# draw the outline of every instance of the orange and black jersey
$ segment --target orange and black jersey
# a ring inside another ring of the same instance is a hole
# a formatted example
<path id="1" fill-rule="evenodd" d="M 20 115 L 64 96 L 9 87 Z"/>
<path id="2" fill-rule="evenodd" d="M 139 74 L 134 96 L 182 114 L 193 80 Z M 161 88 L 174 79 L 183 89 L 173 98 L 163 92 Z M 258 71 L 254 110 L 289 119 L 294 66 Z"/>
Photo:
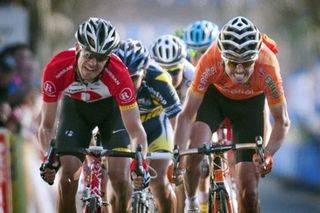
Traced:
<path id="1" fill-rule="evenodd" d="M 269 106 L 275 106 L 283 103 L 285 99 L 279 65 L 278 61 L 273 51 L 264 43 L 263 44 L 257 60 L 254 66 L 254 71 L 248 82 L 244 84 L 238 84 L 233 82 L 224 71 L 224 66 L 220 51 L 219 50 L 216 43 L 211 45 L 211 46 L 201 58 L 197 65 L 194 79 L 191 86 L 191 91 L 197 94 L 204 95 L 209 85 L 213 84 L 218 90 L 221 93 L 226 97 L 235 100 L 242 100 L 257 96 L 261 94 L 265 94 L 268 101 Z"/>

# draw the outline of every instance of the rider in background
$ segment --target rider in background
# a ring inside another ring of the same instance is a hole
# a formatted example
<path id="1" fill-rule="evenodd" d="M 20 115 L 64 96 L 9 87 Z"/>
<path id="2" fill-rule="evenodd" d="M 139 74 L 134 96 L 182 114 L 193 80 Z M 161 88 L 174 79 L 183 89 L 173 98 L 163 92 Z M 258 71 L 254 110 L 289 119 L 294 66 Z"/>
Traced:
<path id="1" fill-rule="evenodd" d="M 217 38 L 219 33 L 218 25 L 212 22 L 205 20 L 199 20 L 194 22 L 187 26 L 185 30 L 183 35 L 183 39 L 188 49 L 188 53 L 191 63 L 196 66 L 200 58 L 204 53 Z M 205 156 L 201 164 L 201 173 L 199 181 L 199 193 L 198 191 L 199 198 L 200 212 L 203 213 L 207 212 L 208 201 L 209 181 L 209 168 L 207 156 Z"/>
<path id="2" fill-rule="evenodd" d="M 172 83 L 176 90 L 180 98 L 181 102 L 184 102 L 185 96 L 193 78 L 194 72 L 194 67 L 186 58 L 187 54 L 186 47 L 183 41 L 179 38 L 175 36 L 171 35 L 164 35 L 155 39 L 152 45 L 151 50 L 151 58 L 155 60 L 163 69 L 169 73 L 172 79 Z"/>
<path id="3" fill-rule="evenodd" d="M 265 149 L 265 165 L 256 162 L 258 158 L 254 151 L 236 151 L 236 181 L 238 192 L 239 212 L 260 212 L 258 188 L 259 176 L 268 174 L 272 169 L 272 157 L 282 144 L 290 126 L 290 121 L 288 116 L 286 100 L 282 84 L 279 64 L 274 52 L 276 48 L 275 44 L 269 41 L 268 37 L 262 35 L 254 24 L 247 18 L 239 16 L 230 20 L 220 31 L 217 42 L 213 43 L 200 59 L 197 65 L 194 79 L 189 90 L 182 110 L 177 117 L 177 123 L 175 131 L 175 142 L 182 150 L 186 149 L 188 139 L 192 147 L 198 147 L 202 141 L 210 141 L 212 133 L 216 130 L 226 115 L 232 123 L 233 142 L 240 143 L 254 142 L 256 136 L 262 136 L 264 132 L 264 113 L 265 99 L 267 99 L 271 114 L 274 120 L 270 138 Z M 184 182 L 189 202 L 188 210 L 199 210 L 196 195 L 200 171 L 199 170 L 200 156 L 191 156 L 183 160 L 186 170 L 184 177 Z"/>
<path id="4" fill-rule="evenodd" d="M 173 86 L 174 86 L 180 98 L 181 102 L 183 102 L 186 96 L 187 91 L 190 85 L 194 75 L 194 67 L 186 58 L 187 54 L 185 45 L 181 39 L 175 36 L 171 35 L 164 35 L 157 38 L 152 45 L 151 50 L 151 56 L 163 69 L 169 73 L 172 79 Z M 175 189 L 177 196 L 177 208 L 178 212 L 183 212 L 184 207 L 185 197 L 183 185 L 176 185 Z M 172 171 L 172 164 L 168 169 L 169 173 L 169 177 L 171 176 L 170 171 Z"/>
<path id="5" fill-rule="evenodd" d="M 148 152 L 172 152 L 173 148 L 173 128 L 177 114 L 181 111 L 181 104 L 178 96 L 171 82 L 170 76 L 159 67 L 155 62 L 150 59 L 148 50 L 142 45 L 140 41 L 128 39 L 130 40 L 122 42 L 116 53 L 125 64 L 128 67 L 129 73 L 134 84 L 137 95 L 137 100 L 140 112 L 140 117 L 148 139 Z M 167 168 L 171 160 L 151 160 L 149 165 L 157 171 L 157 176 L 155 179 L 151 179 L 150 184 L 151 191 L 156 199 L 156 205 L 160 213 L 161 212 L 175 212 L 176 202 L 176 195 L 169 182 L 166 175 Z"/>
<path id="6" fill-rule="evenodd" d="M 183 36 L 183 40 L 187 46 L 191 62 L 194 66 L 196 66 L 198 61 L 202 55 L 216 39 L 218 37 L 219 31 L 218 25 L 212 22 L 205 20 L 198 20 L 187 26 L 187 27 L 184 32 Z"/>
<path id="7" fill-rule="evenodd" d="M 92 131 L 97 125 L 101 135 L 101 141 L 104 148 L 112 149 L 119 147 L 127 147 L 127 144 L 110 144 L 109 141 L 115 121 L 121 116 L 130 138 L 131 145 L 133 151 L 138 143 L 143 145 L 144 154 L 147 148 L 147 138 L 139 117 L 139 111 L 135 96 L 134 86 L 125 66 L 117 56 L 112 53 L 119 46 L 119 34 L 110 22 L 100 18 L 90 18 L 81 24 L 75 34 L 76 42 L 75 48 L 62 51 L 55 55 L 46 66 L 43 73 L 42 88 L 43 103 L 41 111 L 41 121 L 38 133 L 38 138 L 42 146 L 43 152 L 47 151 L 51 139 L 56 137 L 56 169 L 45 169 L 41 166 L 41 176 L 47 183 L 53 183 L 60 163 L 61 171 L 59 182 L 57 212 L 76 212 L 75 197 L 84 155 L 79 151 L 89 146 Z M 130 187 L 129 172 L 129 164 L 126 159 L 109 160 L 109 166 L 119 168 L 112 170 L 118 173 L 115 180 L 111 180 L 119 197 Z M 57 130 L 55 135 L 55 126 L 58 104 L 60 97 L 62 98 Z M 122 209 L 126 209 L 128 201 L 121 201 Z M 120 108 L 120 113 L 115 113 L 117 108 Z"/>

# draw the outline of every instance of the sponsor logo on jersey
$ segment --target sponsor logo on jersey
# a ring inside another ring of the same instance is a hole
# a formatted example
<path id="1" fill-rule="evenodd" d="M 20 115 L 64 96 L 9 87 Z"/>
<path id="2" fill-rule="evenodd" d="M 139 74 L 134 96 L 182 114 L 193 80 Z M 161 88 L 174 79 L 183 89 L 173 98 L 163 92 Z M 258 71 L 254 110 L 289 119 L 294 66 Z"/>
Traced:
<path id="1" fill-rule="evenodd" d="M 86 86 L 83 84 L 79 82 L 73 82 L 67 89 L 66 87 L 66 92 L 71 94 L 79 92 L 86 91 Z"/>
<path id="2" fill-rule="evenodd" d="M 120 83 L 119 81 L 113 73 L 107 69 L 107 71 L 106 71 L 109 76 L 116 84 L 117 85 L 121 84 Z"/>
<path id="3" fill-rule="evenodd" d="M 119 95 L 120 100 L 121 100 L 126 103 L 130 102 L 134 97 L 133 98 L 133 94 L 134 94 L 130 88 L 126 88 L 122 89 L 122 90 Z"/>
<path id="4" fill-rule="evenodd" d="M 254 94 L 254 91 L 251 89 L 235 89 L 223 88 L 224 92 L 228 93 L 232 95 L 246 95 L 246 96 Z"/>
<path id="5" fill-rule="evenodd" d="M 73 68 L 73 65 L 71 65 L 67 67 L 58 72 L 58 73 L 55 77 L 58 79 L 59 78 L 67 72 Z"/>
<path id="6" fill-rule="evenodd" d="M 199 91 L 203 91 L 206 87 L 207 84 L 210 77 L 216 73 L 216 68 L 214 67 L 209 67 L 211 68 L 206 68 L 204 72 L 201 75 L 199 83 L 198 88 Z"/>
<path id="7" fill-rule="evenodd" d="M 46 96 L 51 96 L 51 97 L 55 96 L 56 90 L 55 84 L 53 82 L 49 81 L 45 81 L 43 84 L 43 90 L 44 94 L 48 95 Z"/>
<path id="8" fill-rule="evenodd" d="M 153 88 L 148 86 L 148 89 L 149 91 L 153 96 L 156 100 L 158 102 L 162 104 L 162 105 L 166 105 L 167 104 L 167 100 L 165 100 L 165 99 L 159 91 L 157 91 Z"/>
<path id="9" fill-rule="evenodd" d="M 275 98 L 279 98 L 280 95 L 279 94 L 278 89 L 276 84 L 273 80 L 271 76 L 268 75 L 268 77 L 267 75 L 264 81 L 265 83 L 269 88 L 272 94 L 272 97 Z"/>

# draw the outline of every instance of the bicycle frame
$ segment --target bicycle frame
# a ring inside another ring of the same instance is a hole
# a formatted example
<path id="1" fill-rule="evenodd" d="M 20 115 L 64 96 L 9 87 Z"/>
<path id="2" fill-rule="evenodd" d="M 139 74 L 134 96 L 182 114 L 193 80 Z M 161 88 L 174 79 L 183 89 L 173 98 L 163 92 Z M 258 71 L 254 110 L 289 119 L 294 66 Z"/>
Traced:
<path id="1" fill-rule="evenodd" d="M 134 189 L 133 193 L 132 194 L 132 201 L 131 205 L 132 209 L 132 213 L 152 213 L 156 212 L 156 207 L 154 198 L 149 188 L 144 188 L 146 189 Z M 145 155 L 147 159 L 173 159 L 173 154 L 169 153 L 157 152 L 149 152 Z M 142 161 L 139 162 L 139 159 L 138 161 L 138 168 L 140 164 L 141 165 L 142 165 Z"/>
<path id="2" fill-rule="evenodd" d="M 104 164 L 102 162 L 102 157 L 100 157 L 94 154 L 94 153 L 98 153 L 98 152 L 103 150 L 104 149 L 100 146 L 90 146 L 86 152 L 87 155 L 90 155 L 90 161 L 92 161 L 88 163 L 89 167 L 89 171 L 83 171 L 86 175 L 85 179 L 87 184 L 86 183 L 85 189 L 84 196 L 83 194 L 82 200 L 84 203 L 84 212 L 87 213 L 91 213 L 95 212 L 99 213 L 102 212 L 102 207 L 105 207 L 109 204 L 105 201 L 103 201 L 103 198 L 104 194 L 102 190 L 104 186 L 103 183 L 106 168 Z"/>
<path id="3" fill-rule="evenodd" d="M 155 203 L 154 198 L 148 187 L 145 189 L 139 190 L 134 190 L 132 194 L 132 212 L 135 213 L 152 213 L 156 211 Z"/>
<path id="4" fill-rule="evenodd" d="M 83 202 L 85 202 L 85 213 L 91 213 L 95 212 L 100 213 L 102 212 L 102 207 L 109 204 L 102 199 L 103 194 L 101 190 L 102 186 L 103 175 L 104 173 L 103 169 L 102 159 L 108 157 L 122 157 L 136 159 L 138 163 L 137 168 L 140 169 L 142 168 L 142 163 L 143 159 L 141 151 L 141 147 L 142 146 L 138 145 L 136 152 L 115 151 L 106 149 L 104 149 L 100 146 L 90 146 L 89 148 L 82 150 L 82 153 L 93 157 L 93 159 L 90 163 L 90 176 L 89 185 L 87 189 L 87 195 L 82 198 Z M 154 205 L 154 201 L 152 204 L 153 197 L 151 193 L 148 188 L 141 190 L 135 190 L 133 193 L 133 197 L 132 202 L 133 212 L 150 212 Z M 154 152 L 150 153 L 146 153 L 146 159 L 173 159 L 173 155 L 170 153 L 161 153 Z"/>
<path id="5" fill-rule="evenodd" d="M 227 173 L 226 164 L 223 159 L 223 153 L 219 153 L 221 154 L 211 154 L 211 157 L 209 169 L 210 170 L 210 181 L 209 196 L 209 200 L 208 211 L 217 213 L 218 212 L 227 212 L 232 213 L 234 212 L 233 207 L 231 201 L 230 193 L 230 189 L 226 180 Z"/>
<path id="6" fill-rule="evenodd" d="M 231 203 L 229 192 L 227 186 L 226 179 L 226 175 L 223 165 L 224 164 L 222 155 L 226 152 L 230 150 L 249 149 L 255 149 L 257 153 L 261 153 L 259 154 L 260 158 L 265 157 L 261 154 L 264 152 L 262 145 L 262 138 L 257 136 L 255 143 L 231 144 L 233 143 L 223 144 L 212 144 L 210 141 L 210 144 L 204 144 L 202 147 L 189 149 L 183 151 L 179 151 L 179 149 L 176 145 L 174 151 L 175 160 L 175 168 L 178 168 L 177 164 L 179 163 L 181 156 L 196 154 L 201 154 L 208 155 L 210 164 L 209 169 L 210 180 L 209 199 L 208 212 L 217 213 L 233 213 L 233 209 Z"/>

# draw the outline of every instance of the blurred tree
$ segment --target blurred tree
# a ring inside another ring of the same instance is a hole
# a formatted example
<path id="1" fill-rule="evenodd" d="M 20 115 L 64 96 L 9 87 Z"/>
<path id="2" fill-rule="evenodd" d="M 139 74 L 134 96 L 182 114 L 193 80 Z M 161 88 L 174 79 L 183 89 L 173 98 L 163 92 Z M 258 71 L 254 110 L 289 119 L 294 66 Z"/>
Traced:
<path id="1" fill-rule="evenodd" d="M 266 26 L 268 32 L 275 32 L 281 34 L 286 44 L 284 47 L 289 49 L 283 51 L 287 53 L 284 57 L 296 62 L 298 66 L 303 66 L 310 63 L 320 56 L 320 15 L 319 11 L 320 5 L 320 1 L 316 0 L 299 0 L 295 1 L 287 0 L 260 1 L 256 0 L 233 1 L 227 0 L 204 1 L 206 5 L 198 6 L 194 6 L 192 0 L 187 0 L 182 7 L 179 0 L 173 0 L 171 6 L 166 7 L 160 5 L 168 14 L 162 17 L 158 16 L 159 19 L 171 16 L 174 16 L 176 22 L 186 19 L 187 14 L 193 15 L 198 14 L 199 18 L 204 18 L 203 13 L 208 19 L 213 13 L 214 17 L 218 17 L 217 21 L 227 20 L 236 14 L 243 15 L 249 15 Z M 0 2 L 19 4 L 27 8 L 30 12 L 30 43 L 42 65 L 54 52 L 68 45 L 72 46 L 74 26 L 73 21 L 77 22 L 84 17 L 95 15 L 103 15 L 107 14 L 120 21 L 126 21 L 125 15 L 119 16 L 119 11 L 125 8 L 131 8 L 128 14 L 137 18 L 135 14 L 139 14 L 140 19 L 144 20 L 148 15 L 147 11 L 153 11 L 152 7 L 159 9 L 159 2 L 155 1 L 137 0 L 108 1 L 98 0 L 70 0 L 66 1 L 60 0 L 3 0 Z M 141 9 L 145 10 L 145 14 L 141 15 Z M 175 10 L 173 14 L 169 11 Z M 179 8 L 180 12 L 175 11 Z M 195 11 L 192 13 L 186 11 Z M 294 67 L 288 67 L 289 70 Z"/>

